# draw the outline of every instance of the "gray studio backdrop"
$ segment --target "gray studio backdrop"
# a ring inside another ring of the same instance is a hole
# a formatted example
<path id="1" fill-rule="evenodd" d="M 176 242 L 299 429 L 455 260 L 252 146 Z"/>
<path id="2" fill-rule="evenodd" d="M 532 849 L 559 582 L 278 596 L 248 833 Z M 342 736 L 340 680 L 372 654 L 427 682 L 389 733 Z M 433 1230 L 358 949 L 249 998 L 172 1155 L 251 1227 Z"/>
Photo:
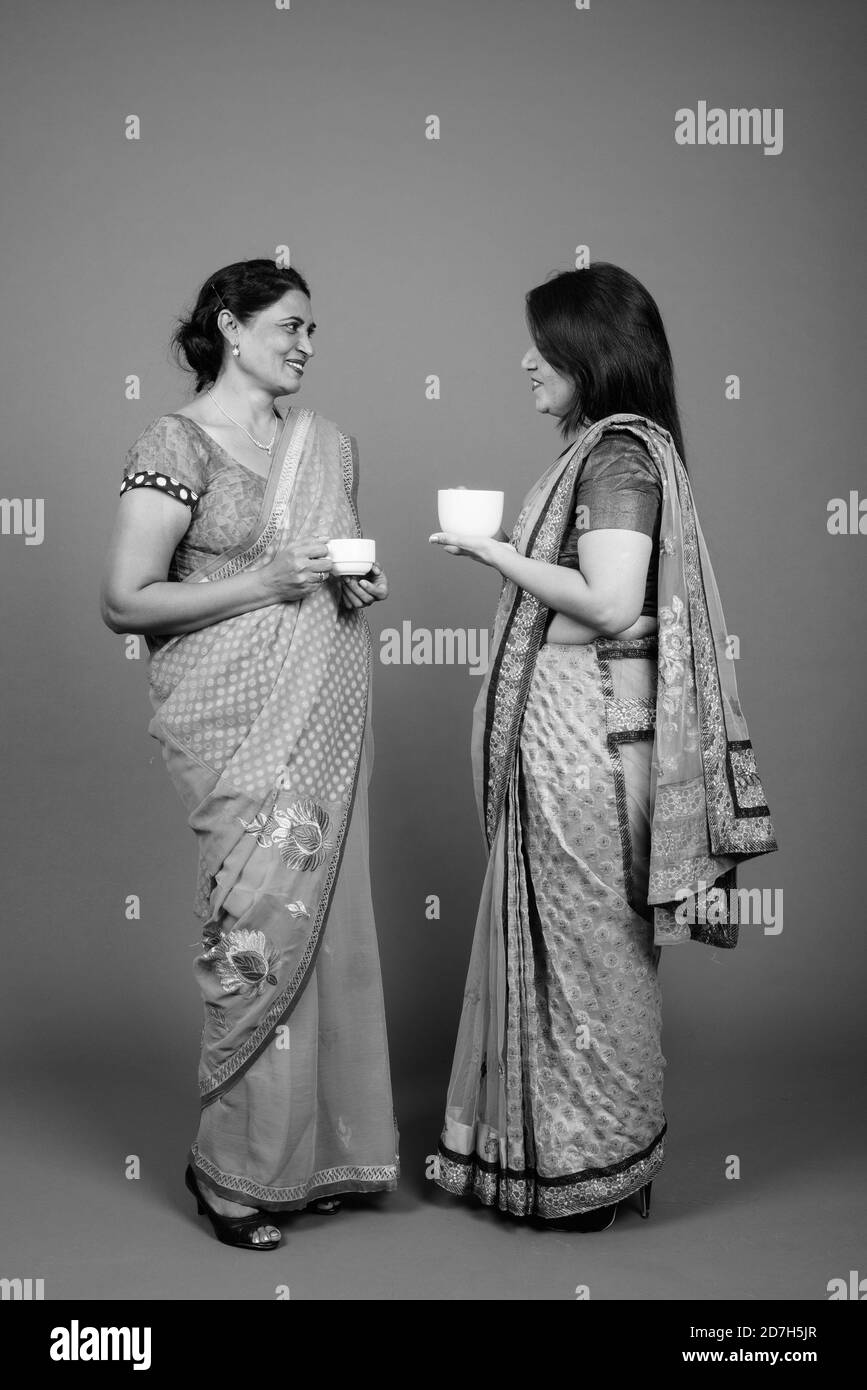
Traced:
<path id="1" fill-rule="evenodd" d="M 193 980 L 195 843 L 147 728 L 146 667 L 98 619 L 98 584 L 125 451 L 149 420 L 181 404 L 190 388 L 166 352 L 174 318 L 210 271 L 286 243 L 312 286 L 318 353 L 299 397 L 360 439 L 360 516 L 391 579 L 390 601 L 369 611 L 376 654 L 383 628 L 488 628 L 500 590 L 496 573 L 428 546 L 439 486 L 504 487 L 508 528 L 527 489 L 563 447 L 550 419 L 536 416 L 519 360 L 528 345 L 522 296 L 553 270 L 573 267 L 577 246 L 632 270 L 657 298 L 673 347 L 690 470 L 731 633 L 739 638 L 738 681 L 782 850 L 743 870 L 741 883 L 784 892 L 783 931 L 746 927 L 734 954 L 691 945 L 664 953 L 665 1053 L 681 1074 L 720 1079 L 732 1054 L 778 1058 L 781 1080 L 808 1055 L 839 1077 L 857 1050 L 863 987 L 863 536 L 828 534 L 828 502 L 863 486 L 864 388 L 855 349 L 865 310 L 851 279 L 864 211 L 854 94 L 860 79 L 859 6 L 781 0 L 594 2 L 581 11 L 569 0 L 452 0 L 401 4 L 375 0 L 293 0 L 288 10 L 250 0 L 47 3 L 6 12 L 2 48 L 3 496 L 45 500 L 42 544 L 13 532 L 0 536 L 4 673 L 4 1054 L 16 1077 L 59 1075 L 73 1092 L 112 1078 L 133 1093 L 143 1077 L 189 1099 L 189 1128 L 176 1133 L 179 1156 L 192 1132 L 200 1007 Z M 374 665 L 373 879 L 398 1106 L 436 1141 L 484 863 L 469 766 L 470 717 L 480 680 L 461 665 L 383 665 Z M 783 148 L 676 143 L 675 111 L 702 103 L 784 110 Z M 793 1114 L 781 1147 L 801 1143 L 810 1118 Z M 140 896 L 141 920 L 126 919 L 127 896 Z M 425 915 L 429 896 L 440 897 L 439 920 Z"/>

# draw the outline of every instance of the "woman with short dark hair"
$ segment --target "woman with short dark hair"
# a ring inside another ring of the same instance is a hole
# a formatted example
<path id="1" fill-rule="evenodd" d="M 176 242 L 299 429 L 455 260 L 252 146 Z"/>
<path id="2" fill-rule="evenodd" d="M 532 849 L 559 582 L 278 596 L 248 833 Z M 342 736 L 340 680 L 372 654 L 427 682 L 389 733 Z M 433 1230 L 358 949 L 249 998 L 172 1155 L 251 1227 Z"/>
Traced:
<path id="1" fill-rule="evenodd" d="M 329 1214 L 339 1207 L 339 1193 L 394 1189 L 398 1170 L 380 970 L 370 889 L 368 839 L 371 643 L 364 607 L 388 594 L 386 577 L 378 564 L 360 579 L 333 575 L 328 538 L 359 537 L 357 448 L 354 439 L 311 410 L 291 406 L 280 415 L 275 400 L 297 394 L 314 353 L 309 285 L 296 269 L 254 259 L 225 267 L 204 282 L 191 314 L 180 322 L 174 340 L 180 360 L 195 373 L 198 394 L 189 404 L 150 423 L 129 451 L 102 592 L 103 618 L 114 631 L 144 633 L 150 653 L 151 725 L 199 842 L 200 873 L 196 912 L 203 920 L 203 946 L 195 964 L 205 1010 L 199 1078 L 203 1109 L 187 1172 L 187 1185 L 221 1241 L 251 1249 L 274 1249 L 281 1235 L 263 1216 L 312 1206 Z"/>
<path id="2" fill-rule="evenodd" d="M 641 1214 L 648 1215 L 651 1182 L 663 1163 L 666 1122 L 662 1100 L 661 1002 L 657 974 L 662 945 L 693 939 L 732 948 L 738 936 L 725 908 L 738 863 L 777 848 L 726 648 L 726 626 L 684 462 L 669 346 L 657 305 L 635 276 L 604 262 L 549 280 L 526 296 L 532 344 L 522 360 L 538 412 L 555 418 L 571 443 L 526 496 L 510 540 L 437 533 L 431 541 L 498 569 L 504 578 L 487 673 L 474 712 L 473 758 L 478 806 L 489 854 L 438 1154 L 437 1181 L 444 1188 L 509 1213 L 596 1231 L 612 1224 L 620 1201 L 636 1193 Z M 716 887 L 714 920 L 703 922 L 693 908 Z"/>

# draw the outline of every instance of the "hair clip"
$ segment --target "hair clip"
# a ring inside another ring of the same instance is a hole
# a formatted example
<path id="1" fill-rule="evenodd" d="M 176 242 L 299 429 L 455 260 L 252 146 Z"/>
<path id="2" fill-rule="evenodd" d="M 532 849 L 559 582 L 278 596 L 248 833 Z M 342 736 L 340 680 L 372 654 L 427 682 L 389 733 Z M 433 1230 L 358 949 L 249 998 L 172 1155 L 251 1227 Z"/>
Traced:
<path id="1" fill-rule="evenodd" d="M 275 253 L 275 264 L 277 268 L 287 270 L 291 268 L 290 247 L 284 244 L 277 247 Z"/>

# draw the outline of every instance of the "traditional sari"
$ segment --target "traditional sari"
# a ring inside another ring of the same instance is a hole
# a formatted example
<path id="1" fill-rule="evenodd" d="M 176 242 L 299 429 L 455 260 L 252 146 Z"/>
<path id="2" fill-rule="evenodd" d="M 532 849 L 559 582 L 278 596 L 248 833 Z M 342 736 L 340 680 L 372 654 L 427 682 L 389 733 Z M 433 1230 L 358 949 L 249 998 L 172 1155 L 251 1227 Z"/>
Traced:
<path id="1" fill-rule="evenodd" d="M 225 1197 L 269 1210 L 293 1209 L 334 1193 L 394 1189 L 398 1178 L 397 1134 L 393 1116 L 381 982 L 369 878 L 367 805 L 370 762 L 370 635 L 363 611 L 340 609 L 337 584 L 328 581 L 301 602 L 280 602 L 153 645 L 150 664 L 151 734 L 161 742 L 164 758 L 198 840 L 200 873 L 195 911 L 203 920 L 203 950 L 194 963 L 205 1008 L 199 1077 L 203 1113 L 190 1157 L 200 1181 Z M 251 535 L 188 575 L 183 583 L 211 583 L 264 565 L 295 539 L 309 535 L 359 536 L 355 441 L 309 409 L 291 409 L 276 447 L 258 521 Z"/>
<path id="2" fill-rule="evenodd" d="M 565 1217 L 619 1201 L 644 1186 L 662 1167 L 667 1124 L 662 1102 L 661 1003 L 657 974 L 662 945 L 692 940 L 732 949 L 738 936 L 737 914 L 729 910 L 738 864 L 777 847 L 738 694 L 720 600 L 686 472 L 669 433 L 643 416 L 616 413 L 588 427 L 527 494 L 510 539 L 520 553 L 556 564 L 584 461 L 606 431 L 627 429 L 644 442 L 663 487 L 658 580 L 658 633 L 633 640 L 599 638 L 584 645 L 542 644 L 549 611 L 536 597 L 506 580 L 496 614 L 489 667 L 475 704 L 472 749 L 477 804 L 489 855 L 476 926 L 437 1162 L 439 1186 L 518 1216 Z M 696 906 L 713 898 L 712 914 Z"/>

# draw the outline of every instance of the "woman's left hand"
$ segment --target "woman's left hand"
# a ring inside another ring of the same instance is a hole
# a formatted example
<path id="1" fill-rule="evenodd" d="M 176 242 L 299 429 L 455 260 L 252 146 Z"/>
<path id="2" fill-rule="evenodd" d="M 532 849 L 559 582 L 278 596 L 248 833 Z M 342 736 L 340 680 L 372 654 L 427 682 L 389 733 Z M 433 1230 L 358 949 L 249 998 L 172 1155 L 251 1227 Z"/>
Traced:
<path id="1" fill-rule="evenodd" d="M 466 555 L 479 562 L 496 568 L 498 555 L 507 543 L 491 537 L 466 535 L 459 535 L 449 532 L 436 532 L 429 537 L 429 542 L 440 546 L 451 554 Z"/>
<path id="2" fill-rule="evenodd" d="M 383 569 L 375 562 L 366 576 L 358 578 L 347 576 L 341 577 L 341 602 L 345 608 L 360 608 L 368 606 L 375 601 L 380 601 L 386 598 L 389 592 L 387 578 Z"/>

